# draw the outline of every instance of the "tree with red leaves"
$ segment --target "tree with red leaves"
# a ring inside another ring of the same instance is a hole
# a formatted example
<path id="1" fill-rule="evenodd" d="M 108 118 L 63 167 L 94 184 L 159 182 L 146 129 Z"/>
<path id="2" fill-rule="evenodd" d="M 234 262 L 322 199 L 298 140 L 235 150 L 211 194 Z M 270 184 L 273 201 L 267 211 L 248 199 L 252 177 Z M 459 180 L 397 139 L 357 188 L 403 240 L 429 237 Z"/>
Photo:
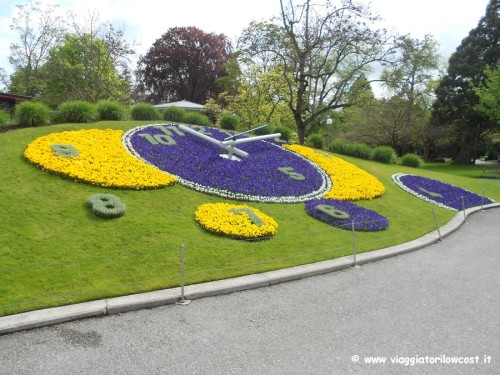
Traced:
<path id="1" fill-rule="evenodd" d="M 141 56 L 138 62 L 136 74 L 137 82 L 136 90 L 137 100 L 156 103 L 185 100 L 203 104 L 210 98 L 215 98 L 221 90 L 217 87 L 216 80 L 226 75 L 225 64 L 229 62 L 231 51 L 231 45 L 226 36 L 222 34 L 208 34 L 195 27 L 176 27 L 170 29 L 158 39 L 154 43 L 145 56 Z"/>

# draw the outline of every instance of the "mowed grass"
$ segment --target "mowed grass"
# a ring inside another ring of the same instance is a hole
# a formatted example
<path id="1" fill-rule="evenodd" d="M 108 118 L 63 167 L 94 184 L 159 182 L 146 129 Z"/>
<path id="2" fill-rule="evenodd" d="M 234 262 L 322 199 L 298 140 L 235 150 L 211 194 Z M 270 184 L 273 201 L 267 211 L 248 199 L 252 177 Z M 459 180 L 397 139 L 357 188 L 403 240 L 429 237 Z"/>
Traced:
<path id="1" fill-rule="evenodd" d="M 194 219 L 194 213 L 200 204 L 211 202 L 235 202 L 193 191 L 178 184 L 171 187 L 154 190 L 138 191 L 107 189 L 73 181 L 43 171 L 23 158 L 23 149 L 39 136 L 58 131 L 97 128 L 128 129 L 146 122 L 101 122 L 93 124 L 66 124 L 47 127 L 22 129 L 0 134 L 0 316 L 41 308 L 179 286 L 181 245 L 185 246 L 186 284 L 193 284 L 352 255 L 352 232 L 331 227 L 306 215 L 303 204 L 272 204 L 248 203 L 274 218 L 279 224 L 278 234 L 271 240 L 256 242 L 234 240 L 209 234 L 200 228 Z M 356 251 L 361 252 L 382 248 L 411 240 L 435 230 L 433 207 L 442 226 L 456 213 L 432 205 L 414 197 L 397 187 L 391 180 L 391 175 L 398 172 L 414 173 L 457 185 L 500 201 L 500 182 L 464 177 L 421 169 L 415 169 L 340 156 L 379 178 L 386 187 L 386 195 L 371 201 L 358 201 L 359 205 L 375 210 L 389 218 L 390 226 L 384 232 L 356 233 Z M 118 219 L 106 220 L 93 216 L 85 203 L 90 195 L 103 192 L 117 195 L 127 206 L 126 215 Z"/>
<path id="2" fill-rule="evenodd" d="M 500 179 L 500 164 L 494 165 L 481 165 L 459 166 L 450 164 L 449 162 L 445 163 L 437 163 L 427 162 L 423 164 L 422 169 L 432 171 L 451 174 L 466 177 L 475 178 L 496 179 Z"/>

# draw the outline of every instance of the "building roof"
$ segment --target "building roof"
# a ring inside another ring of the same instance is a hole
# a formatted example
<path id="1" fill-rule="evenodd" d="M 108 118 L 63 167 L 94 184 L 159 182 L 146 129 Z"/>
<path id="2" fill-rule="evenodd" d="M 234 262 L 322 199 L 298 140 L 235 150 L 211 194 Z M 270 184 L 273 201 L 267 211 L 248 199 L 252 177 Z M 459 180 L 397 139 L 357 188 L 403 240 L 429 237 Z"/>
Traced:
<path id="1" fill-rule="evenodd" d="M 0 101 L 7 102 L 19 102 L 25 100 L 30 100 L 34 98 L 32 96 L 20 95 L 15 94 L 3 93 L 0 92 Z"/>
<path id="2" fill-rule="evenodd" d="M 155 105 L 156 108 L 161 109 L 172 106 L 175 106 L 183 108 L 187 110 L 192 110 L 194 111 L 206 109 L 203 105 L 184 100 L 181 100 L 181 101 L 166 103 Z"/>

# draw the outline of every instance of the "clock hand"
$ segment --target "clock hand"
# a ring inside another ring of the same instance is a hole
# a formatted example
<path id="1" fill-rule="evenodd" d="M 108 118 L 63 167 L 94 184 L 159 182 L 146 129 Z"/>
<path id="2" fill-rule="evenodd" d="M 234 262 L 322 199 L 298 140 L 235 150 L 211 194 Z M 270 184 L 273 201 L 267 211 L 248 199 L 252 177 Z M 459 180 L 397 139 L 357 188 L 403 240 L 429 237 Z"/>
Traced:
<path id="1" fill-rule="evenodd" d="M 248 153 L 242 150 L 240 150 L 230 145 L 223 144 L 223 142 L 196 131 L 195 130 L 183 125 L 179 125 L 178 127 L 182 130 L 214 144 L 228 151 L 229 151 L 231 155 L 233 153 L 243 157 L 248 157 L 249 155 Z"/>

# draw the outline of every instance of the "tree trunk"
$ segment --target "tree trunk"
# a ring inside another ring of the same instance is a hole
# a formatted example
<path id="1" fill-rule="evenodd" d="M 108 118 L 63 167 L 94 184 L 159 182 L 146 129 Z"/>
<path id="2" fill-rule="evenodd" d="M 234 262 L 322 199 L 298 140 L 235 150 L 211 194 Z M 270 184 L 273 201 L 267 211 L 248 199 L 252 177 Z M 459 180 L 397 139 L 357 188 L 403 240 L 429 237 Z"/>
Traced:
<path id="1" fill-rule="evenodd" d="M 452 164 L 457 165 L 474 165 L 475 163 L 475 150 L 474 150 L 467 148 L 462 147 L 457 154 L 452 163 Z"/>

